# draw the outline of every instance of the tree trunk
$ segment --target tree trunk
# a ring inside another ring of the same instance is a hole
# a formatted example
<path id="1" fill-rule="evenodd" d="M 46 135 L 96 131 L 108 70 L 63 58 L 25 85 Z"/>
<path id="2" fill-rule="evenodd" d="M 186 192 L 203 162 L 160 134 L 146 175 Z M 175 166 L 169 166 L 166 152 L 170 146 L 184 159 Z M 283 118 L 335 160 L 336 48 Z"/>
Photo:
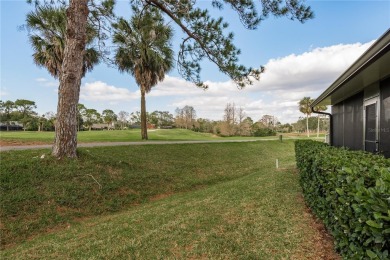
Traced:
<path id="1" fill-rule="evenodd" d="M 320 123 L 320 117 L 318 114 L 317 127 L 317 139 L 319 137 L 319 133 Z"/>
<path id="2" fill-rule="evenodd" d="M 307 137 L 310 137 L 309 130 L 309 126 L 308 119 L 309 121 L 309 117 L 307 114 L 306 121 L 307 133 Z"/>
<path id="3" fill-rule="evenodd" d="M 142 140 L 148 140 L 147 130 L 147 126 L 146 109 L 145 90 L 145 89 L 142 85 L 141 87 L 141 134 Z"/>
<path id="4" fill-rule="evenodd" d="M 68 8 L 66 12 L 67 19 L 66 36 L 66 44 L 64 52 L 64 58 L 61 71 L 60 80 L 60 84 L 58 96 L 57 119 L 55 130 L 55 139 L 52 152 L 52 155 L 58 158 L 68 157 L 74 159 L 77 155 L 76 151 L 77 147 L 77 106 L 79 99 L 81 80 L 82 75 L 83 57 L 85 51 L 86 41 L 86 31 L 87 19 L 89 11 L 87 4 L 88 0 L 71 0 Z"/>

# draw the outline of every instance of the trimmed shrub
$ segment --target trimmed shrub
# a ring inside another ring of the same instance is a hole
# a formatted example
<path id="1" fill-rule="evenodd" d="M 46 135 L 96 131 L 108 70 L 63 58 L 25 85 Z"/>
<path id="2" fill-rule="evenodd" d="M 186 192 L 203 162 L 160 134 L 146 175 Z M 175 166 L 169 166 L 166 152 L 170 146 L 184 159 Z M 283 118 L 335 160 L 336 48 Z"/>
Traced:
<path id="1" fill-rule="evenodd" d="M 297 166 L 300 172 L 300 182 L 306 202 L 317 217 L 321 219 L 335 239 L 336 249 L 345 259 L 389 259 L 390 243 L 390 159 L 361 151 L 350 151 L 345 149 L 332 147 L 322 143 L 310 140 L 300 140 L 295 143 L 296 158 Z"/>

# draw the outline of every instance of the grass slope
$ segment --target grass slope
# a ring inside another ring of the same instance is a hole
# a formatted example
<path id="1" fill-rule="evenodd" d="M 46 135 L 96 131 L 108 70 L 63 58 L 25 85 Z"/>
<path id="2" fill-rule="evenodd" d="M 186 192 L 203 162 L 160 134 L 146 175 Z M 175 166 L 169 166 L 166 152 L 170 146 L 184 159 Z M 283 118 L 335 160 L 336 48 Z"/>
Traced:
<path id="1" fill-rule="evenodd" d="M 2 192 L 1 209 L 2 232 L 7 242 L 15 243 L 1 252 L 1 259 L 50 259 L 57 258 L 93 259 L 97 258 L 126 259 L 169 259 L 188 258 L 203 259 L 280 259 L 284 258 L 315 259 L 320 255 L 313 247 L 318 239 L 318 232 L 310 227 L 310 217 L 304 213 L 305 206 L 299 198 L 300 190 L 294 168 L 293 142 L 269 142 L 256 143 L 208 144 L 98 148 L 81 150 L 81 158 L 77 161 L 59 162 L 49 157 L 43 159 L 35 158 L 45 151 L 30 151 L 2 153 L 1 188 Z M 283 170 L 275 170 L 275 158 L 280 159 Z M 84 219 L 84 217 L 102 215 L 103 216 Z M 44 232 L 54 228 L 50 235 Z M 114 214 L 106 214 L 115 211 L 122 211 Z M 69 227 L 57 231 L 58 227 Z M 31 235 L 35 237 L 26 241 Z"/>
<path id="2" fill-rule="evenodd" d="M 292 143 L 284 143 L 270 142 L 263 145 L 234 143 L 230 144 L 165 145 L 110 147 L 79 149 L 80 156 L 78 160 L 60 161 L 50 156 L 48 150 L 5 152 L 1 153 L 1 195 L 2 244 L 16 243 L 41 232 L 61 225 L 65 225 L 77 218 L 82 218 L 125 209 L 132 205 L 142 203 L 156 195 L 196 189 L 203 186 L 240 177 L 251 173 L 262 166 L 265 160 L 274 160 L 275 153 L 267 150 L 279 150 L 283 147 L 292 152 Z M 45 159 L 39 158 L 45 154 Z"/>

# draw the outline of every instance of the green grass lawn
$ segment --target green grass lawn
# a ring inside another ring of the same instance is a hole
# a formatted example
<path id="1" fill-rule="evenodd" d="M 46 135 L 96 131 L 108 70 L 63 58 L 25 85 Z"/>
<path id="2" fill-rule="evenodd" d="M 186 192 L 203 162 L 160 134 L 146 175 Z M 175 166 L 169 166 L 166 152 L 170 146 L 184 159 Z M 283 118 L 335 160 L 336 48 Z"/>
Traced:
<path id="1" fill-rule="evenodd" d="M 133 129 L 131 130 L 123 130 L 101 131 L 84 131 L 78 132 L 78 142 L 116 142 L 137 141 L 141 141 L 140 129 Z M 220 138 L 211 134 L 201 133 L 197 133 L 189 130 L 181 129 L 158 129 L 154 130 L 148 130 L 149 140 L 212 140 Z M 52 143 L 54 139 L 54 132 L 16 131 L 12 132 L 0 131 L 0 140 L 8 141 L 33 142 Z"/>
<path id="2" fill-rule="evenodd" d="M 2 246 L 1 259 L 87 259 L 103 258 L 122 259 L 180 259 L 184 258 L 201 259 L 316 259 L 316 252 L 313 247 L 318 239 L 318 231 L 310 227 L 311 217 L 305 213 L 304 203 L 299 199 L 301 193 L 295 168 L 293 142 L 266 141 L 251 143 L 231 143 L 160 145 L 87 148 L 79 149 L 80 159 L 73 161 L 59 161 L 50 157 L 47 150 L 1 152 L 1 218 Z M 281 169 L 275 170 L 275 161 L 278 157 Z M 47 155 L 41 160 L 41 154 Z"/>
<path id="3" fill-rule="evenodd" d="M 253 139 L 257 140 L 266 139 L 278 139 L 278 136 L 268 137 L 221 137 L 207 133 L 200 133 L 184 129 L 157 129 L 148 131 L 149 141 L 167 141 L 202 140 L 238 140 Z M 122 142 L 141 141 L 140 129 L 133 129 L 131 130 L 96 131 L 84 131 L 78 132 L 78 140 L 80 143 L 93 142 Z M 15 143 L 19 144 L 28 143 L 39 143 L 52 144 L 54 139 L 54 132 L 44 132 L 16 131 L 12 132 L 0 131 L 0 140 L 9 144 Z M 306 135 L 295 136 L 295 135 L 284 134 L 282 138 L 286 139 L 307 138 Z M 311 136 L 315 138 L 315 135 Z"/>

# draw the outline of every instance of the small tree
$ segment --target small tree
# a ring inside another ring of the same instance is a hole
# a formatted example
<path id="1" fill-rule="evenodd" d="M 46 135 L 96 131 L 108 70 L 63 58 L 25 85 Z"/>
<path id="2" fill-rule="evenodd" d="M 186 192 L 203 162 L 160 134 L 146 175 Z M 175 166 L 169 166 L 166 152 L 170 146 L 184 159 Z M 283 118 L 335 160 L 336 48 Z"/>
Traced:
<path id="1" fill-rule="evenodd" d="M 10 120 L 11 122 L 13 115 L 13 114 L 15 107 L 15 103 L 12 101 L 8 100 L 4 102 L 2 101 L 0 101 L 0 102 L 1 122 L 5 122 L 7 131 L 9 131 Z"/>
<path id="2" fill-rule="evenodd" d="M 125 125 L 128 119 L 130 114 L 128 112 L 124 111 L 120 111 L 118 114 L 118 121 L 119 121 L 121 126 L 121 130 L 125 129 L 124 128 L 124 124 Z"/>
<path id="3" fill-rule="evenodd" d="M 15 104 L 15 106 L 18 111 L 18 120 L 20 120 L 21 121 L 23 125 L 23 129 L 25 130 L 27 124 L 32 118 L 32 117 L 37 113 L 32 110 L 36 108 L 36 105 L 34 101 L 27 100 L 23 99 L 17 99 L 14 104 Z"/>
<path id="4" fill-rule="evenodd" d="M 86 109 L 85 114 L 85 118 L 84 123 L 89 129 L 90 132 L 93 124 L 99 122 L 101 116 L 97 111 L 96 109 Z"/>
<path id="5" fill-rule="evenodd" d="M 311 105 L 314 100 L 309 97 L 304 97 L 304 98 L 300 100 L 298 104 L 299 104 L 299 111 L 306 115 L 306 123 L 307 137 L 310 137 L 309 128 L 309 116 L 310 116 L 312 112 L 311 107 Z"/>
<path id="6" fill-rule="evenodd" d="M 117 116 L 114 112 L 113 110 L 107 109 L 102 112 L 102 117 L 104 122 L 108 124 L 107 125 L 108 129 L 110 129 L 110 127 L 114 121 L 115 122 L 117 120 Z"/>
<path id="7" fill-rule="evenodd" d="M 319 111 L 320 112 L 325 111 L 327 110 L 327 106 L 323 105 L 322 106 L 318 105 L 319 106 L 315 106 L 314 109 L 315 111 Z M 320 125 L 320 114 L 318 114 L 317 117 L 317 137 L 319 137 Z"/>
<path id="8" fill-rule="evenodd" d="M 80 127 L 81 128 L 83 124 L 83 120 L 86 115 L 86 111 L 87 109 L 84 104 L 79 103 L 77 106 L 77 123 L 78 131 L 80 131 Z"/>

